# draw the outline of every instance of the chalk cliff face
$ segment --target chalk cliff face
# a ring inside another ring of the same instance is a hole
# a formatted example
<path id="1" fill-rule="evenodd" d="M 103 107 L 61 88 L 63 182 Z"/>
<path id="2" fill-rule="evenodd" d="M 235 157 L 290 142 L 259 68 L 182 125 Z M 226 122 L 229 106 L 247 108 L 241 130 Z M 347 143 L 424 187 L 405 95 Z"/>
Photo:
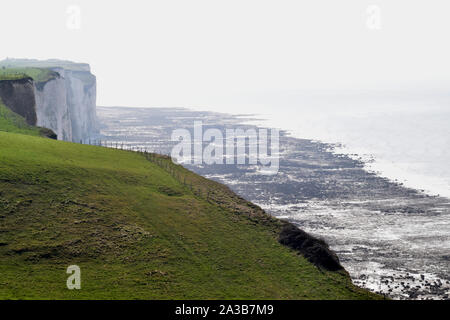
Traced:
<path id="1" fill-rule="evenodd" d="M 41 85 L 37 85 L 35 89 L 36 103 L 37 125 L 51 129 L 58 135 L 58 139 L 63 140 L 77 142 L 84 141 L 93 135 L 97 133 L 96 100 L 96 78 L 88 71 L 77 71 L 67 70 L 60 68 L 53 68 L 60 76 Z"/>
<path id="2" fill-rule="evenodd" d="M 35 87 L 35 91 L 37 121 L 37 125 L 43 127 L 51 129 L 56 133 L 59 140 L 72 141 L 72 128 L 70 116 L 67 106 L 66 90 L 66 82 L 63 78 L 59 77 L 46 83 L 41 86 Z"/>
<path id="3" fill-rule="evenodd" d="M 54 60 L 45 61 L 29 60 L 15 60 L 11 63 L 20 63 L 20 67 L 25 67 L 29 64 L 33 67 L 44 67 L 55 72 L 55 76 L 43 81 L 38 81 L 28 78 L 17 80 L 0 80 L 0 97 L 6 106 L 24 117 L 30 125 L 35 125 L 53 130 L 57 135 L 59 140 L 78 142 L 83 142 L 98 133 L 98 125 L 96 113 L 96 78 L 90 71 L 89 64 L 71 64 L 70 62 Z M 58 63 L 64 66 L 59 66 Z"/>

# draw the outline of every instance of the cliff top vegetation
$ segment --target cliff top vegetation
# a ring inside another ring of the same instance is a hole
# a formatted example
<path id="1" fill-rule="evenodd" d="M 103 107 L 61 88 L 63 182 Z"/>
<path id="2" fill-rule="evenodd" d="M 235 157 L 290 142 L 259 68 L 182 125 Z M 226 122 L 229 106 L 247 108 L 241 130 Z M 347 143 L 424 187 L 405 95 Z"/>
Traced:
<path id="1" fill-rule="evenodd" d="M 18 80 L 27 78 L 31 78 L 37 82 L 46 82 L 55 78 L 59 76 L 57 72 L 51 71 L 53 70 L 43 68 L 27 67 L 12 67 L 0 66 L 0 81 L 5 80 Z"/>
<path id="2" fill-rule="evenodd" d="M 78 71 L 90 71 L 89 64 L 83 63 L 79 63 L 65 60 L 53 59 L 46 60 L 26 59 L 16 59 L 8 58 L 0 61 L 0 68 L 4 67 L 7 68 L 41 68 L 45 69 L 58 68 L 63 68 L 67 70 Z"/>

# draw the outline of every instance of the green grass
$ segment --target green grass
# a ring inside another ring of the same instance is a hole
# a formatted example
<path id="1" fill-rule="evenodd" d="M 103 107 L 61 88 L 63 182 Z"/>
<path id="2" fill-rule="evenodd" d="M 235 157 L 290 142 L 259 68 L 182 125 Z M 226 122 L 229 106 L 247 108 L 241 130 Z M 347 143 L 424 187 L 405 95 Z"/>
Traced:
<path id="1" fill-rule="evenodd" d="M 34 126 L 29 125 L 23 117 L 17 114 L 8 108 L 4 104 L 0 98 L 0 131 L 17 133 L 35 136 L 49 137 L 49 136 L 54 133 L 50 130 L 45 128 Z"/>
<path id="2" fill-rule="evenodd" d="M 5 80 L 18 80 L 26 78 L 31 78 L 37 82 L 46 82 L 56 77 L 57 73 L 49 69 L 44 68 L 26 67 L 12 67 L 6 68 L 1 67 L 0 70 L 0 81 Z"/>
<path id="3" fill-rule="evenodd" d="M 36 136 L 41 136 L 41 128 L 33 126 L 28 125 L 25 119 L 19 115 L 15 113 L 5 106 L 0 99 L 0 131 L 12 132 L 17 133 L 26 134 Z"/>
<path id="4" fill-rule="evenodd" d="M 261 299 L 371 299 L 380 297 L 352 285 L 347 273 L 322 271 L 288 248 L 278 243 L 277 236 L 281 224 L 257 207 L 238 197 L 224 186 L 200 177 L 160 156 L 147 157 L 139 153 L 71 143 L 0 131 L 0 299 Z M 66 268 L 74 263 L 81 268 L 82 290 L 67 290 L 66 285 Z"/>

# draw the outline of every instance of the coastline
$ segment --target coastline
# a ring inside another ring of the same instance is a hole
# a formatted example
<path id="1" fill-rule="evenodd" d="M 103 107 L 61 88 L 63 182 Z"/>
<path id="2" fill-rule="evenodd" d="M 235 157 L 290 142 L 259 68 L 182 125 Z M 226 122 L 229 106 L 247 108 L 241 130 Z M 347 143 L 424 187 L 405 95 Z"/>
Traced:
<path id="1" fill-rule="evenodd" d="M 276 217 L 283 218 L 316 236 L 324 238 L 338 255 L 343 265 L 350 274 L 355 284 L 390 296 L 395 299 L 448 299 L 450 280 L 448 274 L 449 230 L 450 203 L 448 199 L 428 195 L 367 171 L 363 161 L 331 152 L 332 145 L 306 139 L 297 139 L 282 131 L 280 141 L 282 158 L 279 174 L 269 184 L 266 176 L 256 175 L 253 167 L 219 166 L 186 166 L 195 172 L 223 183 L 248 200 L 254 202 Z M 198 117 L 205 119 L 206 124 L 220 128 L 232 125 L 247 126 L 242 123 L 248 119 L 221 114 L 177 109 L 175 116 L 172 109 L 130 108 L 99 108 L 99 116 L 106 126 L 102 132 L 107 140 L 124 142 L 131 146 L 138 146 L 165 153 L 170 152 L 170 132 L 175 128 L 186 127 Z M 136 132 L 129 136 L 124 133 Z"/>
<path id="2" fill-rule="evenodd" d="M 416 110 L 409 117 L 409 121 L 399 125 L 404 117 L 408 117 L 407 113 L 400 112 L 393 115 L 393 121 L 379 124 L 366 116 L 356 115 L 352 116 L 347 113 L 343 116 L 339 117 L 332 113 L 329 118 L 312 114 L 311 118 L 301 120 L 293 123 L 284 118 L 270 112 L 254 115 L 258 118 L 244 123 L 260 127 L 276 127 L 285 130 L 290 136 L 300 139 L 307 139 L 319 143 L 324 143 L 330 145 L 330 151 L 338 155 L 344 155 L 350 158 L 364 163 L 365 170 L 372 172 L 395 183 L 400 183 L 407 188 L 414 189 L 432 196 L 445 197 L 450 200 L 450 173 L 446 165 L 450 159 L 450 154 L 447 150 L 450 142 L 446 137 L 450 135 L 450 129 L 446 129 L 446 121 L 450 116 L 448 111 L 436 111 Z M 414 123 L 421 128 L 416 132 L 412 132 L 410 138 L 408 134 Z M 424 136 L 425 132 L 438 130 L 428 138 Z M 374 135 L 372 136 L 365 134 L 364 126 L 371 127 L 368 131 Z M 381 118 L 380 114 L 373 113 L 375 119 Z M 334 124 L 340 121 L 346 124 L 341 126 Z M 377 134 L 381 134 L 383 138 L 374 139 Z M 359 126 L 352 129 L 347 131 L 346 127 Z M 397 139 L 392 139 L 397 135 L 401 137 Z M 327 127 L 332 125 L 332 129 Z M 382 145 L 387 143 L 387 147 Z"/>

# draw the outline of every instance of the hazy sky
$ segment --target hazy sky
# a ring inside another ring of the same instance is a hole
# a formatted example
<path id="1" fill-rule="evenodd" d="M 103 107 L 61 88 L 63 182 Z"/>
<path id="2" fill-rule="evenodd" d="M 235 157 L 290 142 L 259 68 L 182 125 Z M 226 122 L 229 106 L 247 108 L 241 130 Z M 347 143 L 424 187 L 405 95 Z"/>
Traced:
<path id="1" fill-rule="evenodd" d="M 389 89 L 444 89 L 450 86 L 450 2 L 446 0 L 390 0 L 386 1 L 340 0 L 283 1 L 243 0 L 120 1 L 4 0 L 0 5 L 2 16 L 0 20 L 1 46 L 0 57 L 58 58 L 90 63 L 98 79 L 98 105 L 150 106 L 217 106 L 226 101 L 244 102 L 256 97 L 308 90 Z"/>

